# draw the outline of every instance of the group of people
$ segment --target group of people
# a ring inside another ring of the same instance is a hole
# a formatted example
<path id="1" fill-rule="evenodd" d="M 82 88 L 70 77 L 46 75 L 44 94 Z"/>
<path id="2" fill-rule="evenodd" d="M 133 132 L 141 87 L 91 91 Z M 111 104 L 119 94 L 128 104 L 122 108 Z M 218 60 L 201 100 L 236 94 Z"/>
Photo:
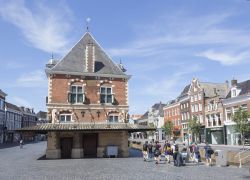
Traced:
<path id="1" fill-rule="evenodd" d="M 174 142 L 174 140 L 173 143 L 168 142 L 170 141 L 165 141 L 164 145 L 162 147 L 161 144 L 157 141 L 152 141 L 150 142 L 146 141 L 143 145 L 143 157 L 144 161 L 152 160 L 153 156 L 156 164 L 160 163 L 161 157 L 165 157 L 166 162 L 170 163 L 171 155 L 173 158 L 174 166 L 178 166 L 185 165 L 185 164 L 188 159 L 192 161 L 197 163 L 198 164 L 201 160 L 200 151 L 200 147 L 196 144 L 198 143 L 192 143 L 189 147 L 189 154 L 188 152 L 188 148 L 185 144 L 185 142 L 179 149 L 179 145 Z M 214 152 L 207 142 L 204 148 L 205 152 L 205 156 L 207 165 L 211 165 L 212 161 L 211 156 Z"/>

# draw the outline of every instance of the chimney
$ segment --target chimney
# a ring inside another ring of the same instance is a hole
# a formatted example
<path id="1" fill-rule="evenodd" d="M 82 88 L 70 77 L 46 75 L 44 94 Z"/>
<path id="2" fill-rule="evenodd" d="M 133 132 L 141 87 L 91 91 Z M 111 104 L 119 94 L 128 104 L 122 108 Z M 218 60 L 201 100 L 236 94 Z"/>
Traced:
<path id="1" fill-rule="evenodd" d="M 85 58 L 86 62 L 85 61 L 86 72 L 95 72 L 95 47 L 93 43 L 91 42 L 89 42 L 86 46 L 85 54 Z"/>
<path id="2" fill-rule="evenodd" d="M 234 79 L 232 80 L 231 81 L 231 86 L 233 87 L 237 86 L 237 81 L 238 80 Z"/>

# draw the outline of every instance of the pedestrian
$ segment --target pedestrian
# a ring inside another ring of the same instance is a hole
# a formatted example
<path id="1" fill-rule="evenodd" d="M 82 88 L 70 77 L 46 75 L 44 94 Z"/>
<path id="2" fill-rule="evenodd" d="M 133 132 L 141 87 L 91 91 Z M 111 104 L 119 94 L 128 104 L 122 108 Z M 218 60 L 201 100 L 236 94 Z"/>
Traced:
<path id="1" fill-rule="evenodd" d="M 210 145 L 209 145 L 207 141 L 205 147 L 204 145 L 205 154 L 206 162 L 207 166 L 208 166 L 212 165 L 212 161 L 211 156 L 214 152 Z"/>
<path id="2" fill-rule="evenodd" d="M 143 160 L 146 161 L 148 157 L 147 148 L 148 150 L 148 141 L 146 141 L 143 145 Z"/>
<path id="3" fill-rule="evenodd" d="M 195 148 L 193 149 L 194 155 L 194 159 L 197 164 L 198 164 L 200 160 L 200 156 L 199 147 L 196 142 L 193 147 Z"/>
<path id="4" fill-rule="evenodd" d="M 170 156 L 173 154 L 172 151 L 170 143 L 167 141 L 165 141 L 164 148 L 165 158 L 168 163 L 170 163 Z"/>
<path id="5" fill-rule="evenodd" d="M 156 162 L 156 164 L 159 164 L 161 152 L 161 149 L 160 151 L 161 146 L 157 140 L 155 143 L 155 146 L 154 155 Z"/>
<path id="6" fill-rule="evenodd" d="M 177 144 L 176 144 L 174 140 L 174 143 L 171 147 L 173 151 L 173 155 L 174 165 L 175 167 L 178 163 L 177 162 L 177 156 L 179 152 L 179 148 Z"/>
<path id="7" fill-rule="evenodd" d="M 150 142 L 147 147 L 148 153 L 148 158 L 151 160 L 153 157 L 153 146 L 152 142 Z"/>
<path id="8" fill-rule="evenodd" d="M 23 147 L 23 139 L 21 137 L 20 142 L 20 149 L 24 148 Z"/>

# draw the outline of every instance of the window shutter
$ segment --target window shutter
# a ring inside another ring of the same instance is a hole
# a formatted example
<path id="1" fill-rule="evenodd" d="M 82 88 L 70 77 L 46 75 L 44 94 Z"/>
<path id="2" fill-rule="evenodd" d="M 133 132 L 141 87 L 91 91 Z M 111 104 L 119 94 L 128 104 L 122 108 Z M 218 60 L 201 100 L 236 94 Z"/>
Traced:
<path id="1" fill-rule="evenodd" d="M 112 105 L 114 102 L 114 94 L 112 94 Z"/>
<path id="2" fill-rule="evenodd" d="M 71 103 L 71 93 L 68 93 L 68 102 Z"/>
<path id="3" fill-rule="evenodd" d="M 84 100 L 82 102 L 84 105 L 85 101 L 85 93 L 82 93 L 82 97 L 83 95 L 82 99 Z"/>

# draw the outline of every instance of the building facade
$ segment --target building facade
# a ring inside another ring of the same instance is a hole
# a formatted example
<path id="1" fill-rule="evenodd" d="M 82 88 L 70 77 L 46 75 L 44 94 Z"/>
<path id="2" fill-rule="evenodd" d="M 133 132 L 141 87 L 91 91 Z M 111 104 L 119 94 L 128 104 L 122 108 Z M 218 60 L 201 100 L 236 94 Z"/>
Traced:
<path id="1" fill-rule="evenodd" d="M 182 127 L 181 122 L 180 107 L 180 103 L 177 98 L 176 100 L 172 100 L 167 103 L 165 107 L 164 105 L 163 111 L 164 109 L 164 122 L 170 121 L 172 122 L 174 127 L 173 132 L 174 136 L 177 137 L 181 137 L 181 129 Z"/>
<path id="2" fill-rule="evenodd" d="M 241 145 L 241 135 L 238 131 L 237 133 L 234 128 L 235 124 L 232 119 L 235 112 L 237 111 L 239 107 L 242 107 L 242 109 L 247 111 L 250 112 L 250 80 L 238 83 L 237 80 L 232 80 L 231 83 L 231 87 L 228 94 L 227 95 L 226 99 L 223 100 L 224 110 L 224 115 L 225 121 L 224 121 L 226 132 L 226 136 L 225 138 L 226 144 L 231 145 Z M 250 137 L 245 137 L 249 139 L 250 139 Z"/>
<path id="3" fill-rule="evenodd" d="M 208 98 L 205 99 L 205 116 L 206 136 L 206 141 L 210 144 L 225 144 L 225 138 L 224 117 L 224 113 L 222 101 L 226 96 L 226 92 L 225 94 L 219 95 L 215 95 L 214 97 Z"/>
<path id="4" fill-rule="evenodd" d="M 5 93 L 0 89 L 0 143 L 3 143 L 4 142 L 4 138 L 6 129 L 5 122 L 5 97 L 8 95 Z"/>
<path id="5" fill-rule="evenodd" d="M 183 90 L 179 97 L 178 97 L 180 105 L 180 109 L 181 127 L 181 132 L 182 140 L 187 143 L 191 142 L 191 140 L 192 138 L 188 128 L 188 121 L 190 120 L 191 116 L 190 117 L 191 111 L 190 106 L 190 102 L 188 94 L 190 87 L 190 85 L 187 85 Z"/>
<path id="6" fill-rule="evenodd" d="M 20 133 L 14 131 L 17 129 L 22 127 L 22 119 L 23 115 L 22 112 L 19 107 L 13 104 L 7 102 L 5 103 L 6 121 L 6 129 L 5 138 L 5 142 L 17 142 L 19 141 L 21 137 L 20 138 Z"/>
<path id="7" fill-rule="evenodd" d="M 221 83 L 199 82 L 199 80 L 195 78 L 192 81 L 191 86 L 189 92 L 191 111 L 191 117 L 194 118 L 195 116 L 200 123 L 201 127 L 200 137 L 195 137 L 201 142 L 205 142 L 206 140 L 206 128 L 205 109 L 205 100 L 216 96 L 221 96 L 227 92 L 228 90 L 228 82 L 222 83 Z"/>

